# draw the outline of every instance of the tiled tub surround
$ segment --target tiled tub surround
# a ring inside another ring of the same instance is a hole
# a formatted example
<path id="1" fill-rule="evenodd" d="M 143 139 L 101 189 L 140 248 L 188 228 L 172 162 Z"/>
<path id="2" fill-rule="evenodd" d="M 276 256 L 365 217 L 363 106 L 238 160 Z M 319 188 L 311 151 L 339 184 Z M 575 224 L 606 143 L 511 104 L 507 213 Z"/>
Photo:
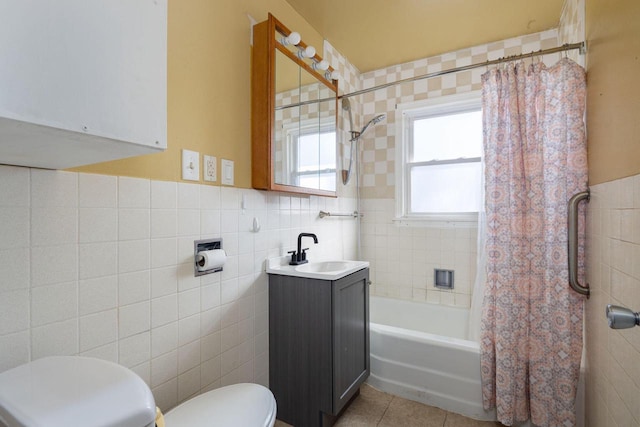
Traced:
<path id="1" fill-rule="evenodd" d="M 381 296 L 469 308 L 477 264 L 477 227 L 456 228 L 417 227 L 397 224 L 393 222 L 395 203 L 393 199 L 363 199 L 362 204 L 364 214 L 361 227 L 361 239 L 363 251 L 363 260 L 370 261 L 371 295 Z M 454 270 L 454 290 L 441 290 L 434 287 L 434 268 Z"/>
<path id="2" fill-rule="evenodd" d="M 295 248 L 297 234 L 303 231 L 317 234 L 320 242 L 309 250 L 310 259 L 355 258 L 355 220 L 318 220 L 318 210 L 352 211 L 356 202 L 347 198 L 300 197 L 235 188 L 0 166 L 0 355 L 0 371 L 48 355 L 87 355 L 114 361 L 134 370 L 150 385 L 159 406 L 165 410 L 202 391 L 241 381 L 268 383 L 268 283 L 262 262 L 268 257 L 279 256 Z M 193 241 L 211 237 L 221 237 L 228 256 L 224 271 L 196 278 L 193 272 Z M 261 222 L 260 233 L 250 232 L 254 216 Z"/>
<path id="3" fill-rule="evenodd" d="M 585 304 L 587 372 L 586 413 L 587 427 L 612 426 L 640 426 L 640 406 L 637 399 L 640 394 L 640 327 L 620 330 L 609 330 L 605 316 L 605 308 L 607 304 L 621 305 L 640 312 L 640 175 L 630 177 L 592 186 L 587 215 L 587 281 L 591 289 L 591 297 Z"/>
<path id="4" fill-rule="evenodd" d="M 372 295 L 382 296 L 466 307 L 470 306 L 472 288 L 476 273 L 477 227 L 437 227 L 411 226 L 393 221 L 395 216 L 395 150 L 396 138 L 395 109 L 397 104 L 417 101 L 481 89 L 481 76 L 487 68 L 477 68 L 472 70 L 390 87 L 358 96 L 365 121 L 380 113 L 387 113 L 386 120 L 377 125 L 361 139 L 363 165 L 361 177 L 363 205 L 362 242 L 363 259 L 371 262 Z M 394 81 L 503 57 L 558 46 L 558 30 L 550 30 L 465 49 L 365 73 L 360 76 L 362 89 Z M 439 290 L 433 286 L 433 268 L 455 269 L 455 289 L 451 291 Z M 544 56 L 544 62 L 551 66 L 560 58 L 559 54 Z"/>

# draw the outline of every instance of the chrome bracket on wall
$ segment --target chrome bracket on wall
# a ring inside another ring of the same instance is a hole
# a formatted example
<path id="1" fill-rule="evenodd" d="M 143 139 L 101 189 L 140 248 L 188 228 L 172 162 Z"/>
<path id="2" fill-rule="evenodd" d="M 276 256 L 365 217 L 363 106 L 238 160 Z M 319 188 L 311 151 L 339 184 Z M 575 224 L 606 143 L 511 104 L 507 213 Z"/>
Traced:
<path id="1" fill-rule="evenodd" d="M 568 208 L 568 259 L 569 283 L 572 289 L 580 294 L 584 295 L 589 299 L 590 291 L 588 284 L 584 286 L 579 283 L 578 278 L 578 204 L 583 200 L 589 201 L 590 195 L 589 190 L 578 193 L 571 197 Z"/>

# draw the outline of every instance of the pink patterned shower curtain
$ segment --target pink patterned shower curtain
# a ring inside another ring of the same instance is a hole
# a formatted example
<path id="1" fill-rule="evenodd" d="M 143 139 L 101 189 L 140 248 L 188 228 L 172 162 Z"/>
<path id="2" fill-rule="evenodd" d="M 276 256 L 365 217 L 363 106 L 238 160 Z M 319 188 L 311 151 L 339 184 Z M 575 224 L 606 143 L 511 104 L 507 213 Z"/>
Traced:
<path id="1" fill-rule="evenodd" d="M 489 71 L 483 75 L 483 91 L 487 274 L 481 326 L 481 364 L 484 407 L 488 409 L 496 407 L 499 421 L 508 426 L 529 419 L 538 426 L 575 426 L 575 399 L 581 359 L 583 298 L 568 287 L 567 204 L 573 194 L 587 189 L 586 139 L 584 122 L 586 86 L 584 69 L 566 57 L 551 68 L 539 63 L 527 66 L 523 63 Z M 584 253 L 583 248 L 579 252 L 579 265 L 583 265 Z M 584 232 L 584 217 L 579 226 Z"/>

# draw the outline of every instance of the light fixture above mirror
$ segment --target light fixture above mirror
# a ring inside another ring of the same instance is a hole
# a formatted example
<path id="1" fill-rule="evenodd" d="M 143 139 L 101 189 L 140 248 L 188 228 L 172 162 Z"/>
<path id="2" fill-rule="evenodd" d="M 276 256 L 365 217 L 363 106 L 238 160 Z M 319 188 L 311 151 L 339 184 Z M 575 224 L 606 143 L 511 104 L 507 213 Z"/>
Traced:
<path id="1" fill-rule="evenodd" d="M 299 33 L 291 31 L 269 13 L 268 20 L 254 26 L 254 40 L 252 56 L 252 186 L 257 189 L 330 196 L 336 196 L 337 171 L 337 145 L 336 136 L 338 75 L 328 62 L 318 55 L 315 49 L 304 42 Z"/>

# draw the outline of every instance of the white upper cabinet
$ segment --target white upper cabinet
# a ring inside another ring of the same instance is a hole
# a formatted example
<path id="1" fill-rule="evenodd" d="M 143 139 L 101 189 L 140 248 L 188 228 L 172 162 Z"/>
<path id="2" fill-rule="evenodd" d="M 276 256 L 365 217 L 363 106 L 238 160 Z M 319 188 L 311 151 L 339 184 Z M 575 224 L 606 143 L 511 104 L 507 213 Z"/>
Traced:
<path id="1" fill-rule="evenodd" d="M 167 98 L 167 0 L 0 0 L 0 163 L 45 168 L 60 169 L 166 150 Z"/>

